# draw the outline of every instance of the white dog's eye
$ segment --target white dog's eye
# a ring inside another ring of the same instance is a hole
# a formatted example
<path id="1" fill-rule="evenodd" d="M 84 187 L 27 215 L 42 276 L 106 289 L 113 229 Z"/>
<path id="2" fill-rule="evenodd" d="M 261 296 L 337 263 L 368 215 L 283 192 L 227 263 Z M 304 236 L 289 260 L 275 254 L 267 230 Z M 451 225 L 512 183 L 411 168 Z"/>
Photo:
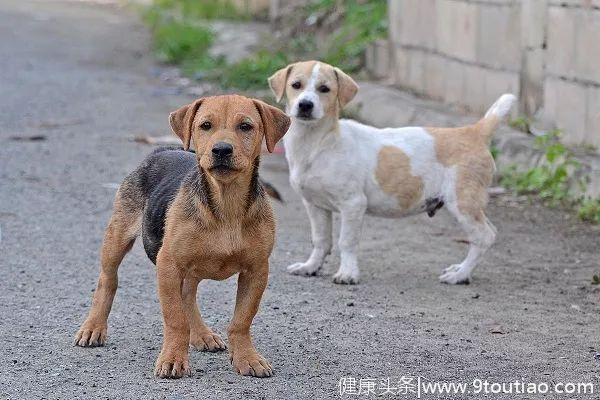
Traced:
<path id="1" fill-rule="evenodd" d="M 299 81 L 297 81 L 291 84 L 292 88 L 296 89 L 300 89 L 302 85 L 301 84 Z"/>
<path id="2" fill-rule="evenodd" d="M 200 127 L 201 129 L 207 131 L 211 129 L 212 128 L 212 124 L 210 122 L 206 121 L 200 125 Z"/>
<path id="3" fill-rule="evenodd" d="M 318 91 L 322 93 L 326 93 L 330 91 L 330 88 L 329 87 L 325 85 L 321 85 L 320 87 L 319 85 Z"/>

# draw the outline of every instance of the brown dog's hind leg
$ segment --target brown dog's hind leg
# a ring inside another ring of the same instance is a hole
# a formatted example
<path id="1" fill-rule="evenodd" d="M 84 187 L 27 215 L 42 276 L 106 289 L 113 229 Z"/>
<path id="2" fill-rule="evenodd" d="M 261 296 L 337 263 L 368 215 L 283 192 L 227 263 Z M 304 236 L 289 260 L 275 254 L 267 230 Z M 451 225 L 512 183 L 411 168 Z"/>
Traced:
<path id="1" fill-rule="evenodd" d="M 96 289 L 94 293 L 91 308 L 85 321 L 81 326 L 75 337 L 75 345 L 86 347 L 104 346 L 107 338 L 107 322 L 118 283 L 117 270 L 123 258 L 133 245 L 141 227 L 142 207 L 138 207 L 132 199 L 124 197 L 123 193 L 128 194 L 123 188 L 124 184 L 118 192 L 114 203 L 113 214 L 105 232 L 101 253 L 101 269 Z"/>
<path id="2" fill-rule="evenodd" d="M 196 278 L 187 277 L 184 281 L 182 292 L 183 299 L 185 308 L 187 313 L 190 326 L 190 345 L 197 350 L 202 351 L 216 352 L 224 350 L 227 348 L 223 340 L 206 325 L 202 319 L 196 299 L 199 280 Z"/>

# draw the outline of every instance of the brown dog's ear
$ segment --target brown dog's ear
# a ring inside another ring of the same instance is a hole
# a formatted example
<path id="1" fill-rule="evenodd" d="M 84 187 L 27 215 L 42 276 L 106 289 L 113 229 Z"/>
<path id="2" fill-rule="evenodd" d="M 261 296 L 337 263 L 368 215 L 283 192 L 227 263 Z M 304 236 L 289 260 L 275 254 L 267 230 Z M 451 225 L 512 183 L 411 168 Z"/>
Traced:
<path id="1" fill-rule="evenodd" d="M 276 143 L 282 138 L 289 128 L 291 121 L 289 117 L 284 112 L 277 108 L 267 104 L 259 100 L 254 99 L 253 101 L 261 117 L 265 140 L 268 151 L 273 152 Z"/>
<path id="2" fill-rule="evenodd" d="M 201 104 L 204 99 L 201 98 L 188 105 L 184 106 L 169 114 L 169 120 L 171 128 L 176 135 L 182 140 L 184 150 L 188 150 L 190 145 L 193 123 L 195 115 Z"/>
<path id="3" fill-rule="evenodd" d="M 269 79 L 268 77 L 268 83 L 275 97 L 278 103 L 282 98 L 285 93 L 285 89 L 287 81 L 289 74 L 292 70 L 293 64 L 291 64 L 274 73 Z"/>
<path id="4" fill-rule="evenodd" d="M 352 100 L 355 96 L 358 90 L 358 86 L 354 80 L 340 69 L 336 67 L 334 69 L 338 85 L 338 99 L 341 109 Z"/>

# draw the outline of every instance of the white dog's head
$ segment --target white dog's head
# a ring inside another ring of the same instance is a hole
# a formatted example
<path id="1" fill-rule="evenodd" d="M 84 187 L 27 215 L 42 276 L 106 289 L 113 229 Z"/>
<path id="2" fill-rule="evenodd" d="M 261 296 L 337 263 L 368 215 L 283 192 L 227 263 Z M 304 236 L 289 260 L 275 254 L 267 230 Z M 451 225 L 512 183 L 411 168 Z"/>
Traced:
<path id="1" fill-rule="evenodd" d="M 358 86 L 354 80 L 338 68 L 318 61 L 305 61 L 291 64 L 275 73 L 268 80 L 270 88 L 279 102 L 285 94 L 287 101 L 287 112 L 289 116 L 305 123 L 309 123 L 318 121 L 325 117 L 338 118 L 340 110 L 357 94 Z"/>

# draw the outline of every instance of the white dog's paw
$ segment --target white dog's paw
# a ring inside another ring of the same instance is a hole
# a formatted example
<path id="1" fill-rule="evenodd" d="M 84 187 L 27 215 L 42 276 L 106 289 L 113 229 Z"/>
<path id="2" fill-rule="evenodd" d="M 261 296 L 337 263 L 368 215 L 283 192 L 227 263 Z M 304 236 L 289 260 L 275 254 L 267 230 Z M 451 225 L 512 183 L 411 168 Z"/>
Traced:
<path id="1" fill-rule="evenodd" d="M 287 267 L 287 271 L 293 275 L 312 276 L 316 275 L 316 274 L 320 268 L 318 265 L 311 264 L 298 262 Z"/>
<path id="2" fill-rule="evenodd" d="M 349 271 L 351 272 L 339 270 L 333 277 L 333 282 L 337 284 L 357 284 L 359 281 L 359 275 L 358 271 Z"/>
<path id="3" fill-rule="evenodd" d="M 455 264 L 445 269 L 441 276 L 439 278 L 440 282 L 450 284 L 470 284 L 470 274 L 465 268 L 461 268 L 461 264 Z"/>

